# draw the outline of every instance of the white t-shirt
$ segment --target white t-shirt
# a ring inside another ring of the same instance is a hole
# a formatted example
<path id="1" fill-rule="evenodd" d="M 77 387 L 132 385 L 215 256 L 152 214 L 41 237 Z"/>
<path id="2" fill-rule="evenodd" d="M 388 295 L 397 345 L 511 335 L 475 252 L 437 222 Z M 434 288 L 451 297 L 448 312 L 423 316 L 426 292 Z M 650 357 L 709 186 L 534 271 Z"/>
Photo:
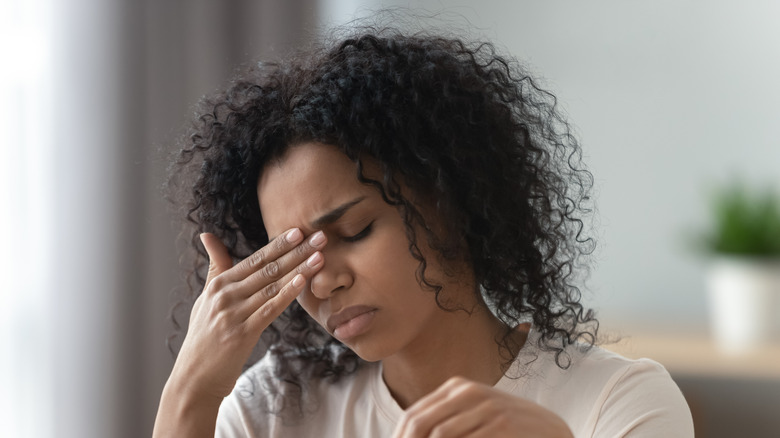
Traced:
<path id="1" fill-rule="evenodd" d="M 521 351 L 511 368 L 495 387 L 519 397 L 530 400 L 556 413 L 567 423 L 575 437 L 613 438 L 618 437 L 679 437 L 692 438 L 694 434 L 690 411 L 680 391 L 667 372 L 660 364 L 648 359 L 631 360 L 597 347 L 584 351 L 573 346 L 567 350 L 572 360 L 570 367 L 564 370 L 555 365 L 554 354 L 538 351 L 530 341 Z M 274 356 L 269 354 L 242 375 L 232 393 L 222 403 L 218 416 L 216 436 L 221 438 L 236 437 L 363 437 L 378 438 L 391 436 L 403 412 L 390 393 L 382 378 L 382 363 L 370 363 L 336 383 L 320 379 L 310 383 L 310 396 L 301 417 L 268 413 L 268 406 L 275 400 L 262 388 L 270 383 L 269 371 L 274 367 Z"/>

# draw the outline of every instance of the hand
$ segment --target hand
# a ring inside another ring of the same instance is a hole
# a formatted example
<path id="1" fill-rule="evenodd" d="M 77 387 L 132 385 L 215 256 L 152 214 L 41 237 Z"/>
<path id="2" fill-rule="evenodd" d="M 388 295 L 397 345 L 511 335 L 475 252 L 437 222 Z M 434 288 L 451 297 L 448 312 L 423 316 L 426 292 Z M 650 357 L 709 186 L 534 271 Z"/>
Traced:
<path id="1" fill-rule="evenodd" d="M 450 379 L 434 391 L 416 402 L 406 411 L 394 434 L 394 438 L 407 438 L 488 437 L 493 438 L 508 437 L 561 437 L 571 438 L 573 435 L 564 421 L 554 413 L 533 402 L 512 395 L 483 384 L 476 383 L 459 377 Z"/>
<path id="2" fill-rule="evenodd" d="M 209 256 L 209 267 L 204 290 L 194 303 L 186 336 L 171 375 L 171 380 L 178 380 L 181 384 L 176 386 L 194 400 L 219 402 L 230 393 L 240 375 L 243 366 L 263 332 L 301 292 L 309 278 L 323 266 L 323 256 L 319 251 L 326 243 L 325 235 L 320 232 L 314 234 L 307 242 L 301 243 L 303 236 L 299 229 L 293 229 L 280 236 L 258 251 L 234 266 L 225 246 L 212 234 L 201 234 L 201 239 Z M 317 236 L 321 240 L 313 244 Z"/>

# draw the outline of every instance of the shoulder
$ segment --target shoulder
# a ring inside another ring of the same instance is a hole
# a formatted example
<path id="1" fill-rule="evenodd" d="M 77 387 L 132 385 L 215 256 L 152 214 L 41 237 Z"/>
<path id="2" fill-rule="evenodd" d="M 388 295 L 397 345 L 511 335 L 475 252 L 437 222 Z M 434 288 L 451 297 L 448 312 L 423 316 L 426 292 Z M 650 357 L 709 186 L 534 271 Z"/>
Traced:
<path id="1" fill-rule="evenodd" d="M 640 437 L 644 436 L 693 437 L 693 423 L 688 405 L 677 385 L 663 366 L 655 361 L 646 358 L 631 360 L 597 347 L 591 355 L 594 363 L 610 363 L 613 371 L 599 395 L 591 420 L 594 430 L 594 436 L 625 436 Z"/>
<path id="2" fill-rule="evenodd" d="M 219 408 L 215 437 L 272 436 L 265 432 L 261 433 L 263 426 L 276 422 L 273 417 L 280 399 L 275 394 L 283 387 L 274 381 L 273 372 L 279 361 L 274 355 L 266 353 L 263 358 L 248 369 L 239 377 L 233 390 L 223 401 Z"/>
<path id="3" fill-rule="evenodd" d="M 373 371 L 371 364 L 361 367 L 354 373 L 335 381 L 325 378 L 312 378 L 302 374 L 300 383 L 285 382 L 277 377 L 276 369 L 284 363 L 277 354 L 269 352 L 258 362 L 245 371 L 239 379 L 230 395 L 224 399 L 219 412 L 217 423 L 217 437 L 246 437 L 316 436 L 324 430 L 329 430 L 333 427 L 343 427 L 339 424 L 333 424 L 333 418 L 342 418 L 350 400 L 363 393 Z"/>
<path id="4" fill-rule="evenodd" d="M 693 437 L 693 428 L 689 408 L 680 390 L 662 365 L 650 359 L 631 360 L 597 346 L 587 348 L 576 344 L 566 349 L 571 361 L 568 368 L 564 369 L 557 366 L 554 355 L 537 351 L 535 360 L 529 364 L 527 382 L 518 384 L 515 389 L 557 413 L 566 420 L 577 436 L 598 437 L 626 436 L 635 437 L 651 436 L 682 437 Z"/>

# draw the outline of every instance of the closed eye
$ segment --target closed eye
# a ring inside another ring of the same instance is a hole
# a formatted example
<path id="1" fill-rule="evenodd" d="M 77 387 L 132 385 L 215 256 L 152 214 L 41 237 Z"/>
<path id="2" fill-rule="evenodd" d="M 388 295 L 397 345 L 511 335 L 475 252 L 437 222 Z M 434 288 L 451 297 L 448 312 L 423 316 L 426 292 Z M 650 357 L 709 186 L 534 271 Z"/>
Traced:
<path id="1" fill-rule="evenodd" d="M 366 237 L 370 234 L 372 230 L 373 222 L 372 222 L 361 231 L 355 235 L 342 237 L 342 240 L 349 243 L 356 242 Z"/>

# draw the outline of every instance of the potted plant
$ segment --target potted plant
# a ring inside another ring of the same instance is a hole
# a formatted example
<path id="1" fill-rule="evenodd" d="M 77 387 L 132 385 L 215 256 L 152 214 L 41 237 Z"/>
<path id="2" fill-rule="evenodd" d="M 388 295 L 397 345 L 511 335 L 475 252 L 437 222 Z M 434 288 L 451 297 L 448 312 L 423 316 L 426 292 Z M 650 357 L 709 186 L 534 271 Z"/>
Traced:
<path id="1" fill-rule="evenodd" d="M 713 200 L 714 226 L 702 239 L 703 248 L 713 256 L 707 276 L 707 287 L 709 296 L 712 331 L 718 347 L 729 353 L 744 352 L 771 340 L 780 318 L 780 199 L 770 190 L 761 193 L 751 192 L 742 183 L 736 183 L 715 193 Z"/>

